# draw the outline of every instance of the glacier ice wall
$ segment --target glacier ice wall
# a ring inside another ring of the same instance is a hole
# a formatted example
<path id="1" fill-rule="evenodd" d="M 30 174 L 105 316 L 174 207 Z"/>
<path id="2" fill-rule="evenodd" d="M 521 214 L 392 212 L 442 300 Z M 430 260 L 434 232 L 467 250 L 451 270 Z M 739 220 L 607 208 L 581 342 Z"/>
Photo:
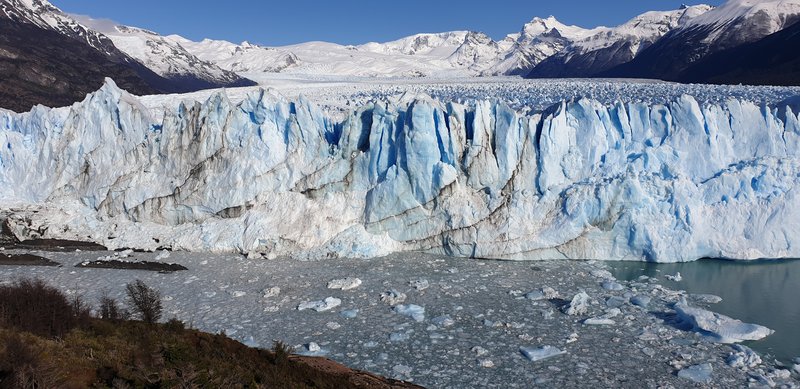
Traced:
<path id="1" fill-rule="evenodd" d="M 21 239 L 41 237 L 92 240 L 110 247 L 170 248 L 197 251 L 260 253 L 303 257 L 376 256 L 403 250 L 421 250 L 458 256 L 521 259 L 561 258 L 684 261 L 707 257 L 747 259 L 800 256 L 800 201 L 794 189 L 800 178 L 799 154 L 800 121 L 790 106 L 774 108 L 732 98 L 723 104 L 702 106 L 687 94 L 668 104 L 618 103 L 608 107 L 589 99 L 564 102 L 535 115 L 522 115 L 500 102 L 480 101 L 464 105 L 440 102 L 424 96 L 391 103 L 371 103 L 353 110 L 344 121 L 334 122 L 305 97 L 292 102 L 271 91 L 261 91 L 234 105 L 221 91 L 203 103 L 189 102 L 155 120 L 140 103 L 109 80 L 99 91 L 67 109 L 37 108 L 27 114 L 0 112 L 0 194 L 9 229 Z"/>

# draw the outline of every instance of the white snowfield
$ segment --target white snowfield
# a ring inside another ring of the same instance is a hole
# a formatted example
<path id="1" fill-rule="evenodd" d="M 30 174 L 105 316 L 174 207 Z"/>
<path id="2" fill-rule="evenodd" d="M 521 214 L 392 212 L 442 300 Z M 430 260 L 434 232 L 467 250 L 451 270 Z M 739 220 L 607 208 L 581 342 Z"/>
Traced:
<path id="1" fill-rule="evenodd" d="M 795 108 L 782 104 L 758 104 L 734 97 L 720 104 L 701 104 L 686 94 L 664 105 L 638 102 L 603 104 L 590 98 L 559 103 L 539 113 L 521 114 L 500 101 L 444 102 L 422 95 L 360 105 L 338 122 L 303 96 L 291 101 L 272 91 L 256 91 L 235 104 L 220 90 L 203 103 L 187 102 L 157 118 L 137 99 L 108 80 L 101 89 L 73 107 L 54 109 L 39 107 L 24 115 L 0 111 L 0 194 L 10 230 L 20 238 L 55 238 L 92 240 L 112 248 L 125 247 L 152 250 L 162 246 L 187 251 L 234 252 L 306 258 L 382 256 L 396 251 L 419 250 L 456 256 L 519 259 L 562 258 L 685 261 L 706 257 L 748 259 L 800 256 L 800 202 L 798 198 L 800 123 Z"/>

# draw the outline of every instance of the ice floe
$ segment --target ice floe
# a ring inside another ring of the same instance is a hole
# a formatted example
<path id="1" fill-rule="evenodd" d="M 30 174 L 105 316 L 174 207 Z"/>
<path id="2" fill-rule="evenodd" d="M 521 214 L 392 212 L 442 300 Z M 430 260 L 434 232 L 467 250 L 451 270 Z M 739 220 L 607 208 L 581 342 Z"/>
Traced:
<path id="1" fill-rule="evenodd" d="M 761 339 L 773 333 L 771 329 L 755 324 L 745 323 L 718 313 L 713 312 L 700 308 L 690 306 L 683 300 L 673 305 L 679 319 L 690 325 L 696 330 L 720 343 L 736 343 L 744 341 Z"/>
<path id="2" fill-rule="evenodd" d="M 566 352 L 561 350 L 556 347 L 551 346 L 533 347 L 526 347 L 522 346 L 519 350 L 525 357 L 531 361 L 535 362 L 565 354 Z"/>
<path id="3" fill-rule="evenodd" d="M 319 301 L 311 301 L 302 303 L 297 306 L 297 310 L 301 311 L 309 309 L 319 312 L 327 311 L 332 309 L 341 305 L 341 300 L 337 298 L 332 297 L 328 297 L 323 300 Z"/>

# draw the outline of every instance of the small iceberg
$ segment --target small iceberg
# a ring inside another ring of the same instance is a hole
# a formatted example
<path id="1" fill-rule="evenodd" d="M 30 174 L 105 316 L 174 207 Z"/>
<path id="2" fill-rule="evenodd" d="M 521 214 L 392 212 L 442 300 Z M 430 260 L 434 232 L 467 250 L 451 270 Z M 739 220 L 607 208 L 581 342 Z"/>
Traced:
<path id="1" fill-rule="evenodd" d="M 529 347 L 520 347 L 520 352 L 528 359 L 533 362 L 541 361 L 542 360 L 561 355 L 567 353 L 553 346 L 544 346 L 539 348 Z"/>
<path id="2" fill-rule="evenodd" d="M 341 305 L 341 300 L 337 298 L 332 297 L 328 297 L 321 301 L 315 301 L 305 302 L 298 305 L 297 310 L 301 311 L 309 309 L 319 312 L 327 311 Z"/>
<path id="3" fill-rule="evenodd" d="M 690 306 L 684 299 L 674 305 L 674 308 L 680 320 L 690 325 L 696 330 L 709 337 L 713 340 L 720 343 L 736 343 L 751 340 L 758 340 L 771 335 L 774 331 L 766 327 L 760 325 L 747 323 L 713 312 L 700 308 Z"/>
<path id="4" fill-rule="evenodd" d="M 393 309 L 396 313 L 402 315 L 407 316 L 418 322 L 424 321 L 425 308 L 418 305 L 410 304 L 408 305 L 396 305 Z"/>

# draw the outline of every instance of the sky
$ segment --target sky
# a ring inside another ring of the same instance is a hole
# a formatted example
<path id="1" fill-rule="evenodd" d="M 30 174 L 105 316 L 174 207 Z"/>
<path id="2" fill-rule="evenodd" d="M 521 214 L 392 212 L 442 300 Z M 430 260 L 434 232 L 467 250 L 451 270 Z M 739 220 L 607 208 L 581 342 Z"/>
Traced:
<path id="1" fill-rule="evenodd" d="M 438 32 L 458 30 L 481 31 L 496 39 L 517 31 L 535 16 L 546 17 L 552 15 L 563 23 L 589 27 L 618 25 L 645 11 L 675 9 L 681 6 L 681 1 L 647 0 L 614 0 L 608 1 L 586 0 L 470 0 L 452 1 L 428 0 L 224 0 L 49 0 L 56 6 L 68 13 L 88 15 L 94 18 L 112 19 L 122 24 L 149 29 L 164 35 L 177 34 L 193 40 L 222 39 L 238 43 L 246 40 L 260 45 L 277 46 L 318 40 L 346 44 L 359 44 L 372 41 L 383 42 L 422 32 Z M 724 0 L 709 0 L 702 3 L 719 6 Z"/>

